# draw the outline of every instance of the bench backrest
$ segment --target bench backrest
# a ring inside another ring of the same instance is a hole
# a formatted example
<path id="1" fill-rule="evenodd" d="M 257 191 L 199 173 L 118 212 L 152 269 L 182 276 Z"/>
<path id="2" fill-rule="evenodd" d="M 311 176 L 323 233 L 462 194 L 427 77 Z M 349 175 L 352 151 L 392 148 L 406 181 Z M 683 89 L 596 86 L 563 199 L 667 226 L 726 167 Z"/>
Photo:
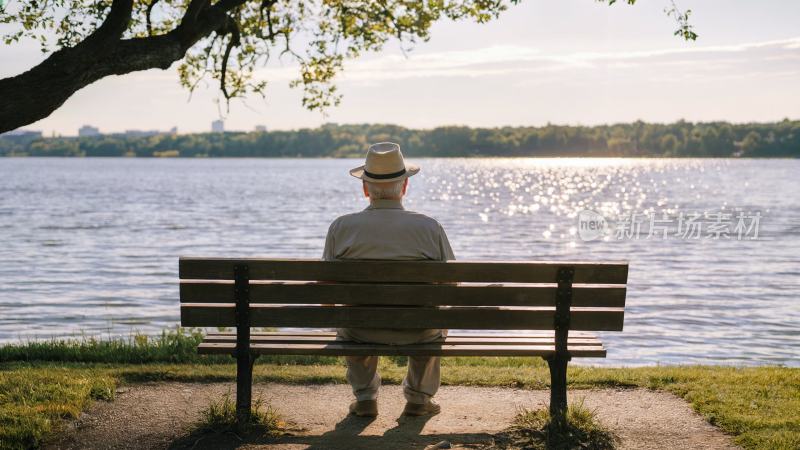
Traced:
<path id="1" fill-rule="evenodd" d="M 181 258 L 179 262 L 181 313 L 181 324 L 188 327 L 233 327 L 244 323 L 252 327 L 282 327 L 333 328 L 340 327 L 553 330 L 557 321 L 572 330 L 603 331 L 622 331 L 623 324 L 628 262 L 601 263 L 597 262 L 533 261 L 515 262 L 455 261 L 445 262 L 419 261 L 348 261 L 330 262 L 308 259 L 259 259 Z M 333 307 L 319 305 L 325 303 L 348 305 Z"/>

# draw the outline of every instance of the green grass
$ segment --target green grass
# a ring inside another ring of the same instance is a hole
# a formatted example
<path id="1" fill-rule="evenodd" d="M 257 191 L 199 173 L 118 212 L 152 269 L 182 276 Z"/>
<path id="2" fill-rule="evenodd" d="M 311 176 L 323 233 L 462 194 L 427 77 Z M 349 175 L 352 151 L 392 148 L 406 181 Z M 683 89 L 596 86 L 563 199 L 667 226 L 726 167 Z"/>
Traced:
<path id="1" fill-rule="evenodd" d="M 199 334 L 188 332 L 170 332 L 156 338 L 147 339 L 134 337 L 126 341 L 108 342 L 85 339 L 66 343 L 55 341 L 0 347 L 0 448 L 34 448 L 50 433 L 57 432 L 64 419 L 74 419 L 93 400 L 112 400 L 116 385 L 150 381 L 231 382 L 235 381 L 235 366 L 231 357 L 201 357 L 193 351 Z M 568 381 L 570 390 L 612 387 L 639 387 L 670 392 L 684 399 L 711 423 L 734 436 L 735 442 L 749 449 L 800 449 L 800 369 L 781 367 L 668 366 L 628 368 L 581 367 L 573 364 L 569 366 Z M 443 358 L 442 383 L 446 385 L 501 386 L 531 389 L 549 388 L 549 375 L 546 365 L 539 359 L 523 358 Z M 343 363 L 337 358 L 260 358 L 254 369 L 254 381 L 259 382 L 278 382 L 302 384 L 345 383 Z M 404 358 L 382 358 L 381 373 L 386 384 L 399 384 L 405 372 Z"/>
<path id="2" fill-rule="evenodd" d="M 535 410 L 523 409 L 515 417 L 512 425 L 508 431 L 495 436 L 495 447 L 499 449 L 549 449 L 553 450 L 570 449 L 613 450 L 620 441 L 617 435 L 598 421 L 595 412 L 586 408 L 582 402 L 569 405 L 565 422 L 552 420 L 548 409 L 539 409 Z"/>
<path id="3" fill-rule="evenodd" d="M 207 432 L 220 433 L 237 430 L 237 426 L 235 402 L 229 391 L 221 398 L 210 403 L 208 407 L 201 412 L 201 417 L 197 429 L 199 433 Z M 257 430 L 265 434 L 275 434 L 283 428 L 283 422 L 279 415 L 271 405 L 267 405 L 261 398 L 255 398 L 251 408 L 250 421 L 246 426 Z"/>
<path id="4" fill-rule="evenodd" d="M 36 367 L 25 366 L 9 369 L 0 365 L 0 448 L 27 448 L 38 447 L 46 436 L 65 419 L 74 419 L 92 400 L 112 400 L 118 379 L 106 371 L 66 368 L 51 366 L 44 370 Z"/>
<path id="5" fill-rule="evenodd" d="M 285 431 L 286 423 L 272 406 L 267 404 L 259 397 L 255 398 L 252 403 L 249 420 L 243 427 L 237 423 L 235 401 L 230 391 L 228 392 L 216 400 L 212 400 L 207 407 L 200 412 L 200 419 L 192 429 L 191 433 L 180 438 L 171 444 L 169 448 L 195 448 L 200 441 L 204 441 L 204 448 L 224 447 L 225 434 L 231 434 L 241 441 L 257 440 L 261 438 L 278 436 Z M 222 439 L 217 445 L 212 441 Z"/>
<path id="6" fill-rule="evenodd" d="M 145 363 L 184 363 L 225 364 L 230 363 L 230 357 L 223 355 L 197 355 L 197 345 L 204 339 L 201 330 L 177 328 L 173 330 L 166 330 L 154 337 L 136 333 L 125 339 L 117 339 L 103 340 L 92 337 L 30 341 L 0 346 L 0 363 L 12 361 L 59 361 L 68 362 L 140 364 Z M 336 363 L 338 358 L 332 357 L 286 356 L 275 355 L 262 358 L 262 362 L 270 362 L 280 364 L 307 364 Z"/>

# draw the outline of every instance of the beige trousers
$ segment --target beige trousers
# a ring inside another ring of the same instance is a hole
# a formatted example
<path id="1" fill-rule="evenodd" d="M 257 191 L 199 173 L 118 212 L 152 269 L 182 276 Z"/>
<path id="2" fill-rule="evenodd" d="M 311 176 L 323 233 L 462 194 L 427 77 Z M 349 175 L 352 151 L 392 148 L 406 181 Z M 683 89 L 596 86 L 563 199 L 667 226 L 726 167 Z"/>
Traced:
<path id="1" fill-rule="evenodd" d="M 440 357 L 409 357 L 407 373 L 402 383 L 404 395 L 407 401 L 419 404 L 426 403 L 438 390 L 440 383 Z M 337 330 L 337 340 L 344 340 L 367 343 L 374 343 L 394 345 L 403 345 L 417 343 L 435 342 L 446 336 L 447 330 L 437 330 L 433 329 L 417 330 L 342 328 Z M 377 399 L 381 379 L 377 369 L 378 361 L 378 356 L 346 356 L 347 372 L 346 376 L 358 401 L 371 400 Z"/>

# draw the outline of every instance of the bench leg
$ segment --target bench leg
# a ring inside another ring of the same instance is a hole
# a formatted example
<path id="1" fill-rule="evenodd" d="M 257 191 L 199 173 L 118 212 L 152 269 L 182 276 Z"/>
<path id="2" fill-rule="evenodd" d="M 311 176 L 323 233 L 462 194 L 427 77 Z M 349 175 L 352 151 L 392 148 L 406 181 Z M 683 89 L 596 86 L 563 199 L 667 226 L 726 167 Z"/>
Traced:
<path id="1" fill-rule="evenodd" d="M 256 356 L 246 354 L 237 356 L 237 379 L 236 402 L 236 411 L 237 425 L 240 429 L 246 426 L 250 421 L 252 398 L 252 371 Z"/>
<path id="2" fill-rule="evenodd" d="M 551 377 L 550 415 L 552 421 L 559 422 L 563 425 L 566 421 L 567 401 L 567 370 L 568 358 L 559 355 L 555 355 L 547 359 Z"/>

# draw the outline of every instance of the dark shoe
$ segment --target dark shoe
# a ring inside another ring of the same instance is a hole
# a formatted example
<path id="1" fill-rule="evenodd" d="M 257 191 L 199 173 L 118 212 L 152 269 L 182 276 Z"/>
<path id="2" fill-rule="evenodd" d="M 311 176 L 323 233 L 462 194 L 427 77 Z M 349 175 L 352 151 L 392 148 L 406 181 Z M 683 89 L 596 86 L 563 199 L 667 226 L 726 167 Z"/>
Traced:
<path id="1" fill-rule="evenodd" d="M 426 403 L 422 404 L 407 402 L 402 415 L 413 416 L 422 416 L 435 415 L 441 412 L 441 407 L 436 403 L 430 400 Z"/>
<path id="2" fill-rule="evenodd" d="M 366 400 L 364 401 L 355 401 L 350 404 L 349 409 L 350 413 L 355 415 L 359 417 L 375 417 L 378 415 L 377 400 Z"/>

